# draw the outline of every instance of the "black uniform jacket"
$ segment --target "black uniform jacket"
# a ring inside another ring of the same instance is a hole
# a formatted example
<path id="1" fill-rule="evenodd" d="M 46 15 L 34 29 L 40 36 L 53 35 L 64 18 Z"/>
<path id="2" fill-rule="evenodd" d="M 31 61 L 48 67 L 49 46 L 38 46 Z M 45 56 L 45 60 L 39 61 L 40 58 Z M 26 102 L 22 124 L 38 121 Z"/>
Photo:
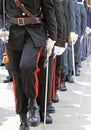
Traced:
<path id="1" fill-rule="evenodd" d="M 17 50 L 15 49 L 20 49 L 21 51 L 21 45 L 19 45 L 19 40 L 23 40 L 24 42 L 24 35 L 26 31 L 27 31 L 33 42 L 35 46 L 36 47 L 40 47 L 38 46 L 45 45 L 46 43 L 46 33 L 49 35 L 47 36 L 51 38 L 51 39 L 56 41 L 57 37 L 57 25 L 55 15 L 53 1 L 51 0 L 21 0 L 21 1 L 27 9 L 29 11 L 34 15 L 38 14 L 39 12 L 41 13 L 41 17 L 43 17 L 45 25 L 43 24 L 38 24 L 30 25 L 32 24 L 21 26 L 15 25 L 10 23 L 10 35 L 9 40 L 10 38 L 10 43 L 8 43 L 10 47 L 11 48 Z M 14 1 L 15 0 L 6 0 L 6 15 L 8 15 L 15 18 L 24 17 L 23 14 L 22 10 L 18 7 L 16 5 Z M 3 13 L 2 4 L 2 0 L 0 0 L 0 11 L 1 15 Z"/>
<path id="2" fill-rule="evenodd" d="M 59 46 L 64 47 L 65 46 L 64 42 L 66 38 L 66 29 L 64 16 L 64 12 L 62 4 L 63 3 L 59 0 L 53 0 L 54 4 L 55 12 L 57 23 L 57 32 L 58 30 L 57 36 L 57 40 L 56 45 Z"/>

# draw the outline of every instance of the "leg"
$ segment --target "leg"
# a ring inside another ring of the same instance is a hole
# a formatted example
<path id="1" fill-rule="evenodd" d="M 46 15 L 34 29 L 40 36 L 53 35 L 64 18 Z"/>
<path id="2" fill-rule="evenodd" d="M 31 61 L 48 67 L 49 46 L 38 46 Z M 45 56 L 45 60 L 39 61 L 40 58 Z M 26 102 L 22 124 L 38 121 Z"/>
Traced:
<path id="1" fill-rule="evenodd" d="M 44 68 L 44 63 L 45 57 L 43 56 L 41 56 L 39 64 L 40 71 L 38 75 L 39 79 L 39 94 L 37 100 L 40 107 L 40 111 L 41 121 L 44 121 L 44 115 L 45 101 L 45 95 L 46 81 L 46 68 Z M 50 86 L 51 74 L 50 75 L 48 78 L 48 92 L 47 99 L 48 97 L 47 102 L 47 106 L 46 106 L 47 108 L 50 101 L 50 88 L 51 90 Z M 50 115 L 49 115 L 47 111 L 46 118 L 46 122 L 47 124 L 52 123 L 52 119 Z M 51 69 L 50 67 L 51 63 L 49 60 L 49 68 L 50 68 L 48 73 L 50 73 Z"/>
<path id="2" fill-rule="evenodd" d="M 16 51 L 8 49 L 8 53 L 11 67 L 12 68 L 13 76 L 13 87 L 14 91 L 15 99 L 16 113 L 20 115 L 20 122 L 21 122 L 19 130 L 29 130 L 27 123 L 27 116 L 28 106 L 27 108 L 28 104 L 28 100 L 25 94 L 22 86 L 23 86 L 22 80 L 21 77 L 21 73 L 19 67 L 21 56 L 22 52 L 18 51 Z"/>
<path id="3" fill-rule="evenodd" d="M 74 83 L 74 80 L 72 76 L 73 65 L 71 64 L 73 64 L 72 61 L 72 47 L 68 47 L 68 53 L 67 57 L 68 63 L 68 73 L 66 77 L 66 81 L 68 81 L 70 83 Z"/>
<path id="4" fill-rule="evenodd" d="M 74 44 L 74 48 L 75 60 L 75 70 L 76 76 L 79 76 L 80 74 L 80 72 L 78 68 L 79 60 L 79 58 L 80 54 L 79 56 L 80 52 L 80 37 L 79 37 L 75 45 Z"/>
<path id="5" fill-rule="evenodd" d="M 68 48 L 67 48 L 64 53 L 60 56 L 61 60 L 60 58 L 61 62 L 60 64 L 61 74 L 61 81 L 60 90 L 63 91 L 67 91 L 67 88 L 65 84 L 66 78 L 67 73 L 68 75 L 68 68 L 67 55 Z"/>
<path id="6" fill-rule="evenodd" d="M 29 100 L 30 101 L 29 104 L 30 104 L 29 109 L 29 125 L 32 126 L 37 126 L 40 122 L 39 110 L 38 106 L 36 102 L 36 99 L 38 95 L 38 79 L 37 75 L 39 71 L 38 64 L 41 52 L 41 48 L 35 48 L 33 43 L 31 39 L 29 38 L 26 39 L 26 44 L 24 46 L 21 58 L 20 65 L 21 75 L 23 84 L 23 88 L 26 96 Z"/>

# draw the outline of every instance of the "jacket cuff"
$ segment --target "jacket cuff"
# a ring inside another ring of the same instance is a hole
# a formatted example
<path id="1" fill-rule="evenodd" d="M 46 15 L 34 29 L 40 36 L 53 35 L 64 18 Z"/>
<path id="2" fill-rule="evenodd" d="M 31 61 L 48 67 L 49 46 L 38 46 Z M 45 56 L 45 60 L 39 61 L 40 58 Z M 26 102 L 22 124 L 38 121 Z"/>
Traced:
<path id="1" fill-rule="evenodd" d="M 57 40 L 55 44 L 57 46 L 61 47 L 65 47 L 65 42 L 64 42 Z"/>
<path id="2" fill-rule="evenodd" d="M 52 39 L 53 41 L 57 41 L 57 31 L 55 30 L 49 30 L 48 33 L 48 37 Z"/>

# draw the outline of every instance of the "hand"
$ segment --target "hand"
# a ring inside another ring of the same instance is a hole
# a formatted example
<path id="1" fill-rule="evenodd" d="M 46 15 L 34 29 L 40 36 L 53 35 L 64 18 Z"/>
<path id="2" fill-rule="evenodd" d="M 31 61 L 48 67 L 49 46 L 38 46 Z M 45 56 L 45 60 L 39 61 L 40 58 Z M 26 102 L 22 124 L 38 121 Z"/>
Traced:
<path id="1" fill-rule="evenodd" d="M 87 25 L 86 30 L 86 34 L 89 35 L 89 34 L 91 31 L 91 30 Z"/>
<path id="2" fill-rule="evenodd" d="M 91 27 L 90 29 L 90 34 L 91 32 Z"/>
<path id="3" fill-rule="evenodd" d="M 73 42 L 73 46 L 75 44 L 78 39 L 78 34 L 75 34 L 75 38 Z"/>
<path id="4" fill-rule="evenodd" d="M 2 29 L 0 29 L 0 39 L 1 39 L 5 42 L 7 42 L 9 38 L 9 31 L 8 31 L 4 28 Z"/>
<path id="5" fill-rule="evenodd" d="M 75 37 L 75 32 L 70 32 L 70 36 L 69 39 L 72 43 L 74 41 Z"/>
<path id="6" fill-rule="evenodd" d="M 67 44 L 69 43 L 65 43 L 65 47 L 54 46 L 54 58 L 57 56 L 62 55 L 67 47 L 68 45 Z"/>
<path id="7" fill-rule="evenodd" d="M 51 57 L 50 56 L 52 52 L 52 50 L 56 41 L 54 41 L 49 38 L 48 39 L 46 44 L 47 52 L 47 57 Z"/>
<path id="8" fill-rule="evenodd" d="M 78 34 L 77 34 L 74 32 L 70 32 L 69 42 L 70 40 L 74 46 L 74 44 L 75 44 L 78 38 Z"/>

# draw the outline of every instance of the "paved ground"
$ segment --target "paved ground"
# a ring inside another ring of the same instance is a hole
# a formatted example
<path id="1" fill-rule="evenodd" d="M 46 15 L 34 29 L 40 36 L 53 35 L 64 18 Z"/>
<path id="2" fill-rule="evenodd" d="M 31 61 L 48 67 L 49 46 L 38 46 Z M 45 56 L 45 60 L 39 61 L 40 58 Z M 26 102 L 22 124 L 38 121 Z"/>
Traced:
<path id="1" fill-rule="evenodd" d="M 71 84 L 67 83 L 68 92 L 62 92 L 58 91 L 59 99 L 60 97 L 60 102 L 54 105 L 56 109 L 56 113 L 51 115 L 53 118 L 53 124 L 44 126 L 42 123 L 37 127 L 33 128 L 31 126 L 30 130 L 91 130 L 91 56 L 89 56 L 87 60 L 84 62 L 82 62 L 81 75 L 80 77 L 77 77 L 77 81 L 75 84 Z M 4 67 L 0 67 L 0 130 L 18 130 L 19 124 L 19 119 L 17 115 L 15 114 L 14 105 L 14 97 L 12 87 L 12 83 L 3 83 L 3 79 L 7 76 L 7 72 Z"/>

